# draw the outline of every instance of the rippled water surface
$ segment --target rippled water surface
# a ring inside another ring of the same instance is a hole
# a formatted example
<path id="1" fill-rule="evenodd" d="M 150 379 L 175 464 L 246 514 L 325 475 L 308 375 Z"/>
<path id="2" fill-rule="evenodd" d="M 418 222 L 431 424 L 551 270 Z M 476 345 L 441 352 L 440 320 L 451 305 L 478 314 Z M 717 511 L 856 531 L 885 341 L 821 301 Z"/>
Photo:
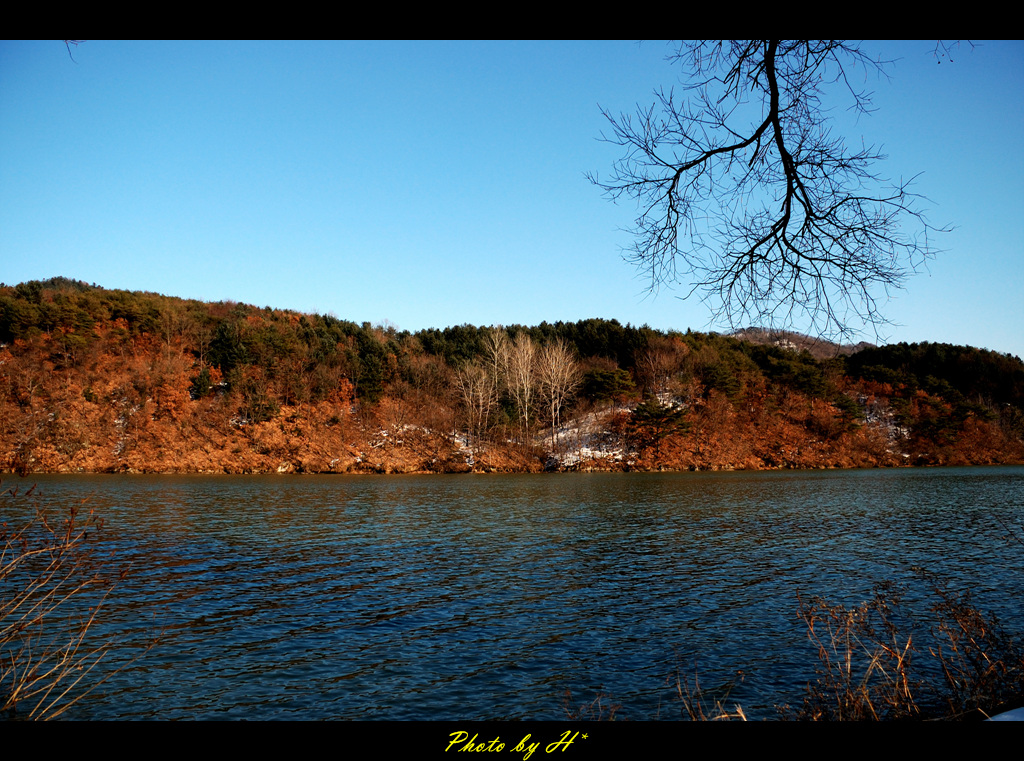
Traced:
<path id="1" fill-rule="evenodd" d="M 817 663 L 796 613 L 798 591 L 849 604 L 861 602 L 883 578 L 912 584 L 914 564 L 938 573 L 1016 631 L 1024 631 L 1024 605 L 1018 587 L 1024 559 L 1024 468 L 989 468 L 734 474 L 584 474 L 443 477 L 39 476 L 40 499 L 53 510 L 81 498 L 106 518 L 104 536 L 133 570 L 108 602 L 96 636 L 118 638 L 112 664 L 149 635 L 162 630 L 160 644 L 71 710 L 72 718 L 558 719 L 565 716 L 561 696 L 570 688 L 577 703 L 608 692 L 630 718 L 675 717 L 670 677 L 696 669 L 704 686 L 734 682 L 730 698 L 756 716 L 772 717 L 776 704 L 797 702 Z M 26 503 L 7 499 L 0 506 L 10 517 Z"/>

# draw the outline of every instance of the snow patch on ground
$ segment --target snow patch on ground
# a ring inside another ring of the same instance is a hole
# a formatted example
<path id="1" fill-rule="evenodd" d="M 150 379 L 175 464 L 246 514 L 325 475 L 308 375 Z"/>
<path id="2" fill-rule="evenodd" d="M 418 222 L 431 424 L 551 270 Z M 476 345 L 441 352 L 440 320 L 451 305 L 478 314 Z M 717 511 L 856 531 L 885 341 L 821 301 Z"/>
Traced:
<path id="1" fill-rule="evenodd" d="M 575 419 L 556 429 L 553 444 L 550 428 L 538 443 L 549 449 L 549 462 L 555 467 L 574 469 L 582 463 L 599 460 L 621 461 L 629 455 L 620 437 L 606 429 L 610 417 L 629 408 L 616 408 L 599 412 L 590 413 Z"/>

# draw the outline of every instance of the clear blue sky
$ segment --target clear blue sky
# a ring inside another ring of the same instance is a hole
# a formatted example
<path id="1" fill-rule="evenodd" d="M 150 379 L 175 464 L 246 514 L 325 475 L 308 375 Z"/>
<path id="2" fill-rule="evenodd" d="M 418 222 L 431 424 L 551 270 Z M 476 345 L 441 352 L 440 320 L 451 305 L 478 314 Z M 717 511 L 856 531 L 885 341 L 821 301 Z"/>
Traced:
<path id="1" fill-rule="evenodd" d="M 144 290 L 209 301 L 232 300 L 374 322 L 389 321 L 401 329 L 607 318 L 665 329 L 712 329 L 706 307 L 665 290 L 645 297 L 646 277 L 621 259 L 635 208 L 610 204 L 584 177 L 586 171 L 607 172 L 621 150 L 596 139 L 605 127 L 598 105 L 619 113 L 651 102 L 654 88 L 678 83 L 679 70 L 664 60 L 670 48 L 661 42 L 85 42 L 69 55 L 60 41 L 0 42 L 0 280 L 9 284 L 61 275 L 111 288 Z M 878 112 L 852 123 L 837 100 L 836 111 L 849 142 L 882 145 L 890 159 L 879 169 L 890 177 L 921 175 L 916 188 L 930 199 L 929 220 L 957 228 L 938 242 L 944 252 L 888 304 L 889 340 L 963 343 L 1024 356 L 1024 42 L 982 42 L 937 65 L 932 42 L 866 43 L 866 51 L 898 60 L 888 81 L 870 80 Z"/>

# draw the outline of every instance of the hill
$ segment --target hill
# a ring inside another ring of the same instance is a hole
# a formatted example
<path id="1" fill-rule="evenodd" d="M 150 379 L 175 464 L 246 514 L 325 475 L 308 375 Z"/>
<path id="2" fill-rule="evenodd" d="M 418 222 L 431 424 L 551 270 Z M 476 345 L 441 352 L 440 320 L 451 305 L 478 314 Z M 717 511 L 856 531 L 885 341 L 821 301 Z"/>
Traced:
<path id="1" fill-rule="evenodd" d="M 967 347 L 932 344 L 855 347 L 825 346 L 794 334 L 773 337 L 752 329 L 737 336 L 659 331 L 601 319 L 491 328 L 464 325 L 416 332 L 233 302 L 207 303 L 148 293 L 112 290 L 63 278 L 0 287 L 0 465 L 16 472 L 447 472 L 561 469 L 703 469 L 974 464 L 1024 461 L 1024 367 L 1019 358 Z"/>

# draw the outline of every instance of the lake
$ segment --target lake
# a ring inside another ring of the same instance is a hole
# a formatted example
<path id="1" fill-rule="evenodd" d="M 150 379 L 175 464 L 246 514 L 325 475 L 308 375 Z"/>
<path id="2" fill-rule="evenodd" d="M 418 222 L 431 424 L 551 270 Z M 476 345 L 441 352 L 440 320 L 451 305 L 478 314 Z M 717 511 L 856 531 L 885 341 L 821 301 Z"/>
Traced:
<path id="1" fill-rule="evenodd" d="M 1024 631 L 1020 581 L 1024 560 L 1024 467 L 735 473 L 409 476 L 43 476 L 19 481 L 22 489 L 37 482 L 41 502 L 54 511 L 82 498 L 105 519 L 104 542 L 132 570 L 106 604 L 93 634 L 117 641 L 108 669 L 155 632 L 163 632 L 158 645 L 68 712 L 75 719 L 561 719 L 566 689 L 577 706 L 603 693 L 623 706 L 618 715 L 634 719 L 678 717 L 674 676 L 697 674 L 703 686 L 740 704 L 752 718 L 774 718 L 776 704 L 797 705 L 818 661 L 797 613 L 797 593 L 850 605 L 864 601 L 882 579 L 908 584 L 907 608 L 924 614 L 928 605 L 912 567 L 924 566 L 1017 632 Z M 9 521 L 23 514 L 28 501 L 3 498 L 0 507 Z"/>

